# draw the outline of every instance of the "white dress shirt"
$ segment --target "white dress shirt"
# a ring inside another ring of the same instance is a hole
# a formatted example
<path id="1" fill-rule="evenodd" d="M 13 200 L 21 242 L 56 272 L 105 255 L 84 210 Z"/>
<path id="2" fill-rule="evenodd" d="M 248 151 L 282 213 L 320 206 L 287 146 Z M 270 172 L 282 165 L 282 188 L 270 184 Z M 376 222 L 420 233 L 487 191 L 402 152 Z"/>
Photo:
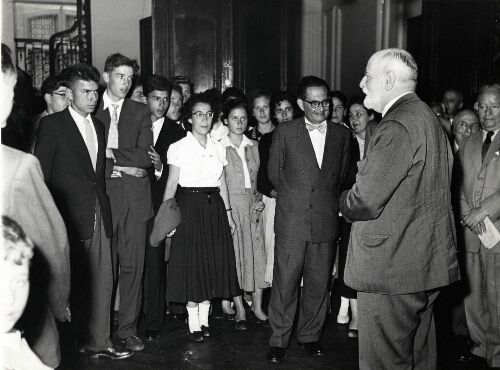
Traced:
<path id="1" fill-rule="evenodd" d="M 316 129 L 308 132 L 312 143 L 315 154 L 319 168 L 321 169 L 324 152 L 324 149 L 326 137 L 326 129 L 324 133 L 323 133 Z M 319 124 L 312 124 L 306 117 L 304 122 L 317 126 L 322 124 L 326 124 L 326 120 Z"/>
<path id="2" fill-rule="evenodd" d="M 206 148 L 203 148 L 201 144 L 195 139 L 191 132 L 187 132 L 186 137 L 170 145 L 167 154 L 167 163 L 180 168 L 179 179 L 178 184 L 184 187 L 221 187 L 221 182 L 220 180 L 223 173 L 223 167 L 228 163 L 226 157 L 226 149 L 220 142 L 213 139 L 207 133 L 207 139 Z"/>
<path id="3" fill-rule="evenodd" d="M 103 110 L 109 109 L 110 118 L 112 119 L 112 117 L 114 109 L 111 105 L 118 105 L 117 110 L 117 119 L 119 122 L 122 107 L 125 99 L 122 99 L 116 102 L 112 101 L 108 94 L 107 88 L 103 95 Z"/>
<path id="4" fill-rule="evenodd" d="M 483 144 L 486 138 L 487 132 L 488 131 L 483 130 L 482 133 L 482 138 Z M 491 138 L 492 143 L 494 139 L 498 133 L 500 129 L 498 129 L 493 131 L 494 133 Z"/>
<path id="5" fill-rule="evenodd" d="M 364 154 L 365 140 L 360 137 L 357 135 L 356 134 L 356 138 L 359 148 L 360 156 L 360 160 L 364 159 Z"/>
<path id="6" fill-rule="evenodd" d="M 68 108 L 71 115 L 76 124 L 79 131 L 88 149 L 88 144 L 86 138 L 85 126 L 84 121 L 86 119 L 88 120 L 91 128 L 94 139 L 94 142 L 96 150 L 99 151 L 98 144 L 97 136 L 93 122 L 91 118 L 91 115 L 89 114 L 85 117 L 84 117 L 79 114 L 70 106 Z"/>
<path id="7" fill-rule="evenodd" d="M 164 117 L 161 118 L 152 123 L 153 139 L 153 145 L 156 145 L 156 143 L 164 123 Z M 156 167 L 155 170 L 155 175 L 158 180 L 161 177 L 163 169 L 163 163 L 160 171 L 156 170 Z"/>
<path id="8" fill-rule="evenodd" d="M 241 143 L 240 144 L 239 149 L 232 143 L 227 134 L 221 138 L 220 142 L 226 147 L 233 147 L 237 152 L 243 164 L 244 175 L 245 189 L 251 189 L 251 181 L 247 163 L 245 152 L 245 146 L 253 146 L 253 142 L 244 135 Z"/>

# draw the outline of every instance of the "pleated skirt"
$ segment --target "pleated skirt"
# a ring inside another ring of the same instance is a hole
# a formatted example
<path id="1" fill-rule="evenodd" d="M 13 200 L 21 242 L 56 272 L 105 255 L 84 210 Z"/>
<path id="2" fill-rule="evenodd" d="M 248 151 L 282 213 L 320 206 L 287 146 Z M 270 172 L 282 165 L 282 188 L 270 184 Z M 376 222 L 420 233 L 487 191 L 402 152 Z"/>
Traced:
<path id="1" fill-rule="evenodd" d="M 199 302 L 218 297 L 228 298 L 241 294 L 236 269 L 235 256 L 231 233 L 223 200 L 220 196 L 218 188 L 178 188 L 177 202 L 180 209 L 182 221 L 172 239 L 167 280 L 167 287 L 166 300 L 174 302 Z"/>

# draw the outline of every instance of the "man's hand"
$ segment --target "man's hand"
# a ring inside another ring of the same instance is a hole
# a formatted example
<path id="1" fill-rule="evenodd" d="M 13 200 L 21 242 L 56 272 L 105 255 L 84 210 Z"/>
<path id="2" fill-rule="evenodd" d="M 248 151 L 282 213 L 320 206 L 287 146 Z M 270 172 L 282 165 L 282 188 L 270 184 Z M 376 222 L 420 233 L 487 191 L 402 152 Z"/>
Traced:
<path id="1" fill-rule="evenodd" d="M 144 177 L 147 175 L 147 171 L 144 169 L 136 167 L 128 167 L 114 166 L 113 169 L 113 173 L 111 177 L 122 177 L 120 176 L 122 175 L 117 173 L 122 172 L 130 176 L 137 177 Z"/>
<path id="2" fill-rule="evenodd" d="M 112 150 L 113 149 L 107 148 L 106 149 L 106 158 L 111 159 L 116 163 L 116 159 Z"/>
<path id="3" fill-rule="evenodd" d="M 462 220 L 463 224 L 467 226 L 473 232 L 478 235 L 486 231 L 485 225 L 483 221 L 488 215 L 486 211 L 482 207 L 478 207 L 471 210 L 463 215 Z"/>
<path id="4" fill-rule="evenodd" d="M 148 151 L 148 153 L 154 166 L 157 171 L 162 171 L 163 165 L 161 162 L 159 154 L 156 152 L 153 146 L 150 146 L 151 150 L 152 151 Z"/>

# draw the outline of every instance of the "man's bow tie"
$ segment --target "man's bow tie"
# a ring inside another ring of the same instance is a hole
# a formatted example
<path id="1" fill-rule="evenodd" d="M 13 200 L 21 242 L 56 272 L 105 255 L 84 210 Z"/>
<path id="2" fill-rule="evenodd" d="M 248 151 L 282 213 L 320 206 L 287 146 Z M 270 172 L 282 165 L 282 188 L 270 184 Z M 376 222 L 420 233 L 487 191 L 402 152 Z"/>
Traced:
<path id="1" fill-rule="evenodd" d="M 324 134 L 326 131 L 326 123 L 322 123 L 317 125 L 309 124 L 311 123 L 306 123 L 306 126 L 309 132 L 310 132 L 316 129 L 321 133 Z"/>

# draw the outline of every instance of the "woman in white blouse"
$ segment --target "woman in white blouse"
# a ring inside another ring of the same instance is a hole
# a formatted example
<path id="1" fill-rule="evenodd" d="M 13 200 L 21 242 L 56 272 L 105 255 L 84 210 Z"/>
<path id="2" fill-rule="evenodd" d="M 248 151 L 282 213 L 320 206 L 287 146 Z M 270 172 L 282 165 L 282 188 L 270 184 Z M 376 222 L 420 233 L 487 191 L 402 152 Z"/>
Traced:
<path id="1" fill-rule="evenodd" d="M 187 104 L 188 118 L 183 122 L 188 132 L 186 137 L 171 145 L 167 153 L 167 159 L 169 166 L 169 175 L 164 196 L 164 201 L 175 196 L 181 212 L 182 221 L 172 238 L 167 281 L 167 300 L 174 302 L 187 302 L 189 337 L 196 342 L 210 336 L 208 320 L 211 299 L 218 297 L 231 297 L 240 294 L 231 234 L 234 233 L 236 225 L 233 221 L 223 166 L 227 165 L 225 148 L 221 143 L 211 138 L 209 134 L 212 124 L 213 113 L 208 94 L 200 94 L 191 97 Z"/>

